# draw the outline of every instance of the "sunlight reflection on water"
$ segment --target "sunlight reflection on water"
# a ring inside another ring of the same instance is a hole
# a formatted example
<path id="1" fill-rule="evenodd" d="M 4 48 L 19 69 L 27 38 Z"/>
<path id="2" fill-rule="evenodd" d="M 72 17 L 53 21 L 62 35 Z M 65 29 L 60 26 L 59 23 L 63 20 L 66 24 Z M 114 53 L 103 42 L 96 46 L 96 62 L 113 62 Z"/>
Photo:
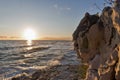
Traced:
<path id="1" fill-rule="evenodd" d="M 59 65 L 74 64 L 78 63 L 74 61 L 76 61 L 76 54 L 73 52 L 72 51 L 73 49 L 72 42 L 68 41 L 41 41 L 27 40 L 25 41 L 1 41 L 1 44 L 4 44 L 0 46 L 3 48 L 5 47 L 9 47 L 7 49 L 5 48 L 5 50 L 1 50 L 0 55 L 0 80 L 10 80 L 9 78 L 19 75 L 23 74 L 21 73 L 26 73 L 31 75 L 31 73 L 32 73 L 39 70 L 40 69 L 44 69 L 50 67 L 50 66 Z M 12 46 L 15 48 L 11 48 Z M 65 57 L 62 56 L 66 55 L 65 56 Z M 9 48 L 10 47 L 10 50 Z"/>
<path id="2" fill-rule="evenodd" d="M 33 44 L 32 40 L 27 40 L 27 45 L 30 47 L 27 47 L 27 50 L 31 50 L 33 48 L 32 45 Z"/>
<path id="3" fill-rule="evenodd" d="M 32 45 L 32 40 L 27 40 L 27 45 L 30 46 Z"/>

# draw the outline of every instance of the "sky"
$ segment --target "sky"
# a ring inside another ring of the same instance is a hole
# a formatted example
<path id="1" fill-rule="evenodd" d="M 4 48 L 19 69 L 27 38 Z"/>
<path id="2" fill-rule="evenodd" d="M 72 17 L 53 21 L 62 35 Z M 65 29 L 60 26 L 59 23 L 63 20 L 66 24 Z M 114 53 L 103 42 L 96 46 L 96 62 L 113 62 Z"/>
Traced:
<path id="1" fill-rule="evenodd" d="M 37 38 L 35 39 L 72 39 L 72 34 L 76 28 L 82 18 L 86 12 L 88 12 L 92 14 L 94 14 L 101 11 L 103 9 L 104 5 L 104 0 L 0 0 L 0 39 L 25 39 L 21 36 L 23 36 L 25 29 L 30 28 L 34 30 L 37 35 Z M 93 4 L 97 4 L 101 10 L 100 10 Z"/>

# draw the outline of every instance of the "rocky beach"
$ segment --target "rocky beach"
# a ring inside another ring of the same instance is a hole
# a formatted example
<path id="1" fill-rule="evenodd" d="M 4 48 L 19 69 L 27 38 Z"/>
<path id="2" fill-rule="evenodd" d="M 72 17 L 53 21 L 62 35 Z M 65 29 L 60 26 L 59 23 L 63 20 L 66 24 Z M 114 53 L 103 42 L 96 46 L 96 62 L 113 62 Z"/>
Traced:
<path id="1" fill-rule="evenodd" d="M 31 75 L 24 74 L 24 73 L 13 78 L 10 80 L 82 80 L 84 79 L 86 74 L 87 66 L 86 66 L 82 64 L 80 64 L 80 60 L 78 59 L 77 58 L 76 53 L 73 51 L 71 51 L 71 52 L 64 55 L 59 61 L 59 63 L 59 64 L 52 66 L 47 68 L 41 69 L 37 71 Z M 52 64 L 57 63 L 58 63 L 57 61 L 53 61 L 55 62 Z"/>

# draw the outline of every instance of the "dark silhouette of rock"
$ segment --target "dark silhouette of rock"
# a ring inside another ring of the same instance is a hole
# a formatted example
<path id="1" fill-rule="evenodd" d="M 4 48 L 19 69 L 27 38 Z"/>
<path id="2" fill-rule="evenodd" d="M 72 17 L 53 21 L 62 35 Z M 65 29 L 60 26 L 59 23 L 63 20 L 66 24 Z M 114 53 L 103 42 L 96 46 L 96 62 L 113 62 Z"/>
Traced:
<path id="1" fill-rule="evenodd" d="M 87 31 L 88 33 L 89 28 L 98 21 L 99 17 L 98 14 L 92 15 L 91 15 L 88 13 L 86 13 L 82 20 L 81 19 L 80 23 L 77 28 L 74 32 L 73 34 L 73 38 L 75 49 L 77 52 L 79 57 L 80 57 L 79 53 L 80 52 L 76 50 L 78 50 L 78 46 L 77 39 L 80 33 L 80 35 L 82 38 L 84 36 Z M 86 40 L 84 41 L 87 42 L 87 39 L 83 38 Z M 81 35 L 80 32 L 81 32 L 83 33 Z M 85 46 L 87 47 L 86 44 L 85 42 Z"/>
<path id="2" fill-rule="evenodd" d="M 74 30 L 73 36 L 73 40 L 76 40 L 78 36 L 78 33 L 82 31 L 84 31 L 90 28 L 91 26 L 92 25 L 96 23 L 98 21 L 99 17 L 97 14 L 93 15 L 91 15 L 87 12 L 84 17 L 80 22 L 80 23 L 75 31 Z"/>

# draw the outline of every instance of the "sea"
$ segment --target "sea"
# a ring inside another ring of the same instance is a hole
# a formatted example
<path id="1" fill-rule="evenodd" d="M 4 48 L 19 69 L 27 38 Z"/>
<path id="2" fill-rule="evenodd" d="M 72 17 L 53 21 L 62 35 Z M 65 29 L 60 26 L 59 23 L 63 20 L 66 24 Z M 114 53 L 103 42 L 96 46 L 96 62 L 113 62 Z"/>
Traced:
<path id="1" fill-rule="evenodd" d="M 75 65 L 79 63 L 78 59 L 77 61 L 77 56 L 73 48 L 73 44 L 72 41 L 64 40 L 36 40 L 32 41 L 20 40 L 1 40 L 0 43 L 0 80 L 9 80 L 13 77 L 24 73 L 30 75 L 34 73 L 36 71 L 40 69 L 44 69 L 50 67 L 50 66 L 61 65 Z"/>

